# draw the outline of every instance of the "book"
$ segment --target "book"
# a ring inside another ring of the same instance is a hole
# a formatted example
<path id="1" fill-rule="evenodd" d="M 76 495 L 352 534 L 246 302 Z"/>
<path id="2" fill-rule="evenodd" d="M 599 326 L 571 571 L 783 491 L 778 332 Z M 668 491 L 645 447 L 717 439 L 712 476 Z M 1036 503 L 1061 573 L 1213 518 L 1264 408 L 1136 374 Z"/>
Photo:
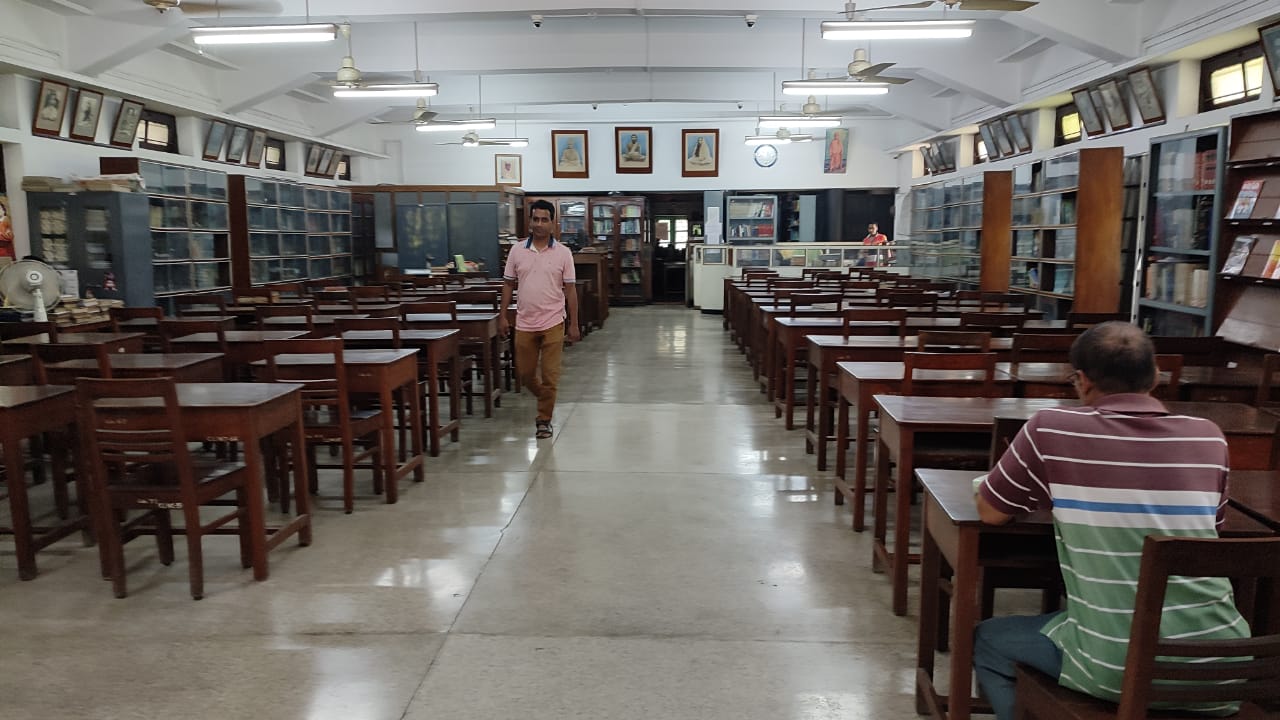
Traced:
<path id="1" fill-rule="evenodd" d="M 1239 236 L 1234 241 L 1230 252 L 1221 270 L 1222 274 L 1239 274 L 1242 270 L 1256 241 L 1255 236 Z"/>
<path id="2" fill-rule="evenodd" d="M 1264 180 L 1245 180 L 1242 185 L 1227 219 L 1246 219 L 1250 218 L 1264 183 Z"/>
<path id="3" fill-rule="evenodd" d="M 1273 242 L 1270 253 L 1261 275 L 1266 278 L 1273 279 L 1280 279 L 1280 239 Z"/>

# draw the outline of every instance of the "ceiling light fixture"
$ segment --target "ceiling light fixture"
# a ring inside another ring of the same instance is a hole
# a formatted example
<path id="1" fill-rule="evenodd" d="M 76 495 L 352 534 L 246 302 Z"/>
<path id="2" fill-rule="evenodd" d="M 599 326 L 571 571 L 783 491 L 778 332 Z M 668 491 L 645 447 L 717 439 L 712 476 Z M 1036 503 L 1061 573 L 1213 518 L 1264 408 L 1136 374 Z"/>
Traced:
<path id="1" fill-rule="evenodd" d="M 822 38 L 828 40 L 873 40 L 896 39 L 954 39 L 971 37 L 973 30 L 974 20 L 930 20 L 928 21 L 824 21 L 821 26 Z"/>
<path id="2" fill-rule="evenodd" d="M 420 83 L 384 84 L 372 84 L 346 88 L 336 88 L 333 93 L 334 97 L 343 98 L 382 97 L 430 97 L 438 94 L 438 83 Z"/>
<path id="3" fill-rule="evenodd" d="M 191 28 L 193 42 L 198 45 L 226 45 L 271 44 L 326 42 L 335 40 L 337 36 L 337 26 L 331 23 L 325 24 L 238 26 L 234 27 L 199 27 Z"/>
<path id="4" fill-rule="evenodd" d="M 484 118 L 463 122 L 453 122 L 446 124 L 428 124 L 415 126 L 418 132 L 439 132 L 463 130 L 479 130 L 492 129 L 496 127 L 496 119 L 492 118 Z"/>
<path id="5" fill-rule="evenodd" d="M 787 128 L 791 127 L 808 128 L 821 128 L 836 127 L 841 124 L 842 116 L 820 115 L 799 115 L 793 116 L 783 115 L 781 116 L 762 116 L 758 118 L 758 126 L 762 128 Z"/>
<path id="6" fill-rule="evenodd" d="M 783 81 L 782 86 L 783 95 L 883 95 L 889 92 L 889 83 L 864 82 L 838 79 L 814 79 L 809 80 Z"/>

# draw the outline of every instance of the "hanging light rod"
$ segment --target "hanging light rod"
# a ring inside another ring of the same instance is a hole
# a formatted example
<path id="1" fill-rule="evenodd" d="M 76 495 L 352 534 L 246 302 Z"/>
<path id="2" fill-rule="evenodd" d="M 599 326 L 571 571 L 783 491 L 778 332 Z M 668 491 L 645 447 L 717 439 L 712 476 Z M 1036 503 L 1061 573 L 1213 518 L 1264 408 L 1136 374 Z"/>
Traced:
<path id="1" fill-rule="evenodd" d="M 496 119 L 492 118 L 477 119 L 459 122 L 450 122 L 432 123 L 417 125 L 415 129 L 419 132 L 442 132 L 462 130 L 479 130 L 492 129 L 496 127 Z"/>
<path id="2" fill-rule="evenodd" d="M 822 38 L 828 40 L 873 40 L 896 39 L 951 39 L 972 37 L 974 20 L 930 20 L 928 21 L 824 21 L 821 25 Z"/>
<path id="3" fill-rule="evenodd" d="M 889 84 L 866 81 L 857 81 L 841 79 L 814 79 L 806 80 L 783 81 L 782 86 L 783 94 L 804 96 L 811 95 L 881 95 L 889 93 Z"/>
<path id="4" fill-rule="evenodd" d="M 758 121 L 758 127 L 765 128 L 798 127 L 810 128 L 819 127 L 823 128 L 830 127 L 838 127 L 841 123 L 843 117 L 836 115 L 782 115 L 778 116 L 759 116 Z"/>
<path id="5" fill-rule="evenodd" d="M 232 26 L 234 27 L 199 27 L 191 28 L 192 38 L 197 45 L 225 45 L 270 44 L 327 42 L 335 40 L 337 35 L 337 26 L 331 23 L 325 24 Z"/>
<path id="6" fill-rule="evenodd" d="M 439 87 L 437 83 L 423 82 L 415 83 L 387 84 L 372 84 L 347 87 L 341 86 L 336 86 L 333 95 L 338 98 L 387 97 L 430 97 L 438 94 Z"/>

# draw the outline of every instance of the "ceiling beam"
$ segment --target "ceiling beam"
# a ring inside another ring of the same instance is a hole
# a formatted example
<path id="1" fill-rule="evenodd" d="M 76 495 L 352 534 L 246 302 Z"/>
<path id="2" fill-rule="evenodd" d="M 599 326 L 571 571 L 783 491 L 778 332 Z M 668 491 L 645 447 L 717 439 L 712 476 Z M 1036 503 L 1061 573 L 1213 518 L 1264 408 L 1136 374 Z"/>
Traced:
<path id="1" fill-rule="evenodd" d="M 30 4 L 61 15 L 72 16 L 81 16 L 92 15 L 93 11 L 88 7 L 72 0 L 25 0 Z"/>
<path id="2" fill-rule="evenodd" d="M 340 105 L 335 102 L 336 111 L 328 114 L 324 119 L 324 124 L 316 127 L 315 134 L 319 137 L 324 138 L 390 111 L 395 106 L 369 101 L 375 104 L 362 103 L 347 105 Z"/>
<path id="3" fill-rule="evenodd" d="M 1113 4 L 1103 0 L 1074 0 L 1069 3 L 1043 3 L 1026 11 L 1006 13 L 1000 17 L 1003 22 L 1036 35 L 1044 37 L 1109 63 L 1121 64 L 1141 56 L 1141 41 L 1140 8 L 1131 4 Z"/>
<path id="4" fill-rule="evenodd" d="M 1041 36 L 1033 39 L 1019 46 L 1010 52 L 996 59 L 996 63 L 1018 63 L 1026 60 L 1040 53 L 1057 44 L 1055 41 L 1047 37 Z"/>
<path id="5" fill-rule="evenodd" d="M 273 98 L 293 92 L 316 81 L 317 77 L 314 72 L 300 72 L 295 69 L 278 65 L 266 71 L 255 72 L 250 79 L 242 75 L 224 78 L 223 91 L 224 100 L 221 110 L 226 113 L 233 114 L 242 112 Z"/>
<path id="6" fill-rule="evenodd" d="M 129 22 L 120 22 L 97 17 L 68 17 L 66 23 L 67 45 L 67 70 L 89 77 L 97 77 L 104 72 L 153 50 L 158 49 L 189 34 L 189 28 L 174 14 L 175 18 L 155 25 Z"/>
<path id="7" fill-rule="evenodd" d="M 217 70 L 234 71 L 240 71 L 242 67 L 207 53 L 195 45 L 184 41 L 174 41 L 164 45 L 161 49 L 168 53 Z"/>

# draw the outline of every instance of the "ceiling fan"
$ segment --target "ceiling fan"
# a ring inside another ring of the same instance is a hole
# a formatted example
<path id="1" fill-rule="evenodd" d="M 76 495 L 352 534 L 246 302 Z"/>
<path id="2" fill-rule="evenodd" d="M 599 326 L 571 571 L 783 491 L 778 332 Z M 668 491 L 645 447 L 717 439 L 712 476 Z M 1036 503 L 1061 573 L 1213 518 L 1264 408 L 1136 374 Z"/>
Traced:
<path id="1" fill-rule="evenodd" d="M 854 59 L 847 67 L 849 80 L 867 82 L 887 83 L 895 85 L 908 83 L 911 79 L 880 75 L 879 73 L 895 65 L 897 63 L 886 63 L 870 64 L 867 49 L 859 48 L 854 50 Z"/>
<path id="2" fill-rule="evenodd" d="M 388 124 L 413 125 L 425 132 L 422 128 L 429 126 L 431 130 L 469 129 L 481 125 L 488 127 L 492 127 L 497 124 L 495 118 L 474 118 L 451 120 L 437 119 L 439 114 L 429 108 L 425 99 L 419 99 L 410 118 L 402 120 L 385 120 L 378 118 L 368 120 L 369 124 Z"/>
<path id="3" fill-rule="evenodd" d="M 528 145 L 528 138 L 480 138 L 476 132 L 469 132 L 464 134 L 460 141 L 454 142 L 438 142 L 437 145 L 458 145 L 466 147 L 495 146 L 512 147 L 523 147 Z"/>
<path id="4" fill-rule="evenodd" d="M 437 84 L 423 81 L 419 62 L 418 47 L 417 24 L 413 23 L 415 66 L 413 83 L 368 81 L 356 66 L 354 60 L 351 41 L 351 27 L 349 23 L 344 23 L 339 26 L 340 32 L 347 42 L 348 48 L 347 55 L 343 57 L 332 86 L 335 97 L 426 97 L 436 95 L 439 89 Z"/>
<path id="5" fill-rule="evenodd" d="M 115 2 L 109 7 L 118 7 L 123 9 L 103 11 L 99 15 L 105 19 L 147 26 L 182 23 L 182 17 L 220 16 L 225 13 L 232 14 L 249 13 L 255 15 L 280 14 L 281 4 L 274 0 L 129 0 L 125 2 Z"/>
<path id="6" fill-rule="evenodd" d="M 1035 6 L 1039 3 L 1028 0 L 925 0 L 920 2 L 869 8 L 875 10 L 898 9 L 920 9 L 929 7 L 936 4 L 942 4 L 947 9 L 956 9 L 972 11 L 986 11 L 1009 12 L 1023 11 Z"/>
<path id="7" fill-rule="evenodd" d="M 186 14 L 214 14 L 225 12 L 251 11 L 257 13 L 273 12 L 278 13 L 281 8 L 280 4 L 271 0 L 248 0 L 241 2 L 216 0 L 212 1 L 186 0 L 142 0 L 143 3 L 161 13 L 176 9 Z"/>

